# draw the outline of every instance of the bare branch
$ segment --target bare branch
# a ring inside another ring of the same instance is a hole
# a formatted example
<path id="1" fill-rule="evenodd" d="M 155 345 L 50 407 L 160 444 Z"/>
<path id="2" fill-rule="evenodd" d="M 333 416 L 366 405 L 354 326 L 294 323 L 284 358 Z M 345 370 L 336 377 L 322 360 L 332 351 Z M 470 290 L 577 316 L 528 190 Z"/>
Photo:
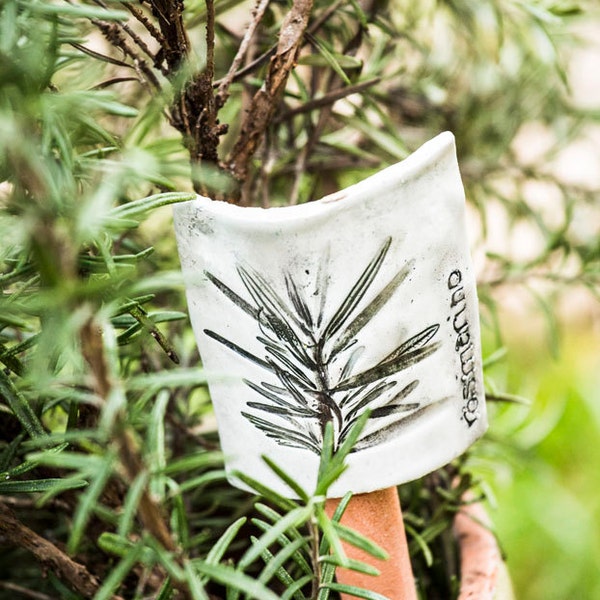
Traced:
<path id="1" fill-rule="evenodd" d="M 144 27 L 155 40 L 162 46 L 165 40 L 162 34 L 146 16 L 145 14 L 136 7 L 130 2 L 122 2 L 123 7 L 131 13 L 138 22 L 144 26 Z"/>
<path id="2" fill-rule="evenodd" d="M 114 23 L 123 30 L 133 41 L 138 47 L 143 52 L 150 58 L 155 59 L 154 53 L 150 49 L 142 38 L 134 31 L 129 26 L 126 22 L 117 21 L 119 22 Z M 103 8 L 108 9 L 108 7 L 103 0 L 94 0 L 95 4 Z M 137 12 L 130 10 L 135 17 Z M 123 5 L 127 5 L 129 3 L 122 3 Z M 132 6 L 131 9 L 135 9 Z"/>
<path id="3" fill-rule="evenodd" d="M 136 77 L 116 77 L 99 83 L 91 89 L 104 89 L 113 85 L 121 83 L 130 82 L 134 81 L 135 82 L 139 82 L 139 79 Z"/>
<path id="4" fill-rule="evenodd" d="M 98 60 L 124 68 L 133 69 L 134 67 L 128 63 L 101 53 L 95 51 L 81 44 L 75 42 L 71 42 L 70 45 L 75 48 L 88 55 Z"/>
<path id="5" fill-rule="evenodd" d="M 355 93 L 359 93 L 377 84 L 381 81 L 380 76 L 369 80 L 341 88 L 335 89 L 322 97 L 311 100 L 295 108 L 289 110 L 274 119 L 274 123 L 279 123 L 299 114 L 302 114 L 331 105 L 337 101 L 350 95 Z"/>
<path id="6" fill-rule="evenodd" d="M 270 0 L 257 0 L 257 3 L 252 13 L 252 19 L 248 26 L 235 57 L 226 76 L 220 81 L 217 93 L 217 105 L 220 107 L 224 105 L 229 95 L 228 89 L 236 76 L 238 70 L 248 50 L 251 41 L 257 28 L 263 17 Z"/>
<path id="7" fill-rule="evenodd" d="M 284 91 L 287 81 L 292 69 L 295 65 L 308 23 L 313 4 L 312 0 L 294 0 L 293 4 L 282 25 L 280 37 L 276 52 L 271 60 L 264 84 L 253 97 L 251 105 L 242 125 L 239 137 L 227 162 L 228 169 L 240 183 L 246 181 L 249 162 L 254 154 L 272 119 L 276 108 Z M 239 197 L 232 200 L 239 201 Z"/>
<path id="8" fill-rule="evenodd" d="M 21 595 L 30 598 L 34 600 L 54 600 L 52 597 L 40 592 L 9 582 L 0 582 L 0 589 L 4 589 Z"/>
<path id="9" fill-rule="evenodd" d="M 337 0 L 333 3 L 317 17 L 307 30 L 308 33 L 313 34 L 320 29 L 323 24 L 332 17 L 335 13 L 342 5 L 346 3 L 346 0 Z"/>
<path id="10" fill-rule="evenodd" d="M 110 23 L 99 19 L 91 19 L 112 46 L 119 49 L 128 57 L 132 59 L 134 64 L 130 66 L 138 73 L 143 84 L 149 84 L 155 89 L 161 89 L 160 83 L 152 69 L 143 58 L 140 57 L 136 51 L 131 48 L 122 34 L 121 28 L 114 23 Z"/>
<path id="11" fill-rule="evenodd" d="M 87 598 L 93 597 L 100 587 L 100 582 L 94 575 L 90 573 L 84 565 L 76 562 L 50 542 L 21 523 L 7 506 L 0 502 L 0 532 L 10 543 L 27 550 L 45 567 L 51 569 L 62 579 L 67 582 L 79 593 Z M 123 600 L 116 596 L 113 596 L 113 600 Z"/>
<path id="12" fill-rule="evenodd" d="M 277 49 L 277 45 L 273 45 L 272 47 L 242 68 L 235 73 L 232 78 L 232 82 L 237 81 L 261 66 L 273 56 Z M 224 79 L 223 78 L 214 82 L 214 86 L 220 86 Z"/>
<path id="13" fill-rule="evenodd" d="M 159 25 L 159 29 L 162 36 L 161 45 L 164 58 L 167 64 L 168 74 L 175 75 L 187 57 L 189 52 L 189 42 L 183 21 L 182 15 L 183 11 L 183 4 L 182 0 L 150 0 L 147 2 L 151 7 L 152 13 L 157 20 Z"/>
<path id="14" fill-rule="evenodd" d="M 82 352 L 91 369 L 96 393 L 105 400 L 109 397 L 113 387 L 104 353 L 104 348 L 101 329 L 90 319 L 83 326 L 80 333 L 81 338 Z M 159 507 L 153 500 L 148 491 L 144 490 L 140 503 L 140 518 L 145 528 L 169 551 L 175 551 L 176 547 Z M 120 452 L 120 457 L 125 469 L 128 479 L 133 480 L 145 468 L 129 431 L 121 426 L 116 434 Z"/>

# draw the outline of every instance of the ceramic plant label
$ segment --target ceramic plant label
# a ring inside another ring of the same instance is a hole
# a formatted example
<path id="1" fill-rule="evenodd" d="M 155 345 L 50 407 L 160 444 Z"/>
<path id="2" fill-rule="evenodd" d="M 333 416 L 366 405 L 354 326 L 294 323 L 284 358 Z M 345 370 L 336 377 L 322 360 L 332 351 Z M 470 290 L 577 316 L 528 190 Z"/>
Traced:
<path id="1" fill-rule="evenodd" d="M 370 417 L 348 460 L 349 468 L 329 492 L 336 497 L 350 490 L 358 494 L 394 485 L 422 476 L 461 454 L 487 428 L 481 367 L 477 299 L 464 222 L 464 196 L 451 133 L 443 133 L 405 160 L 339 193 L 308 204 L 279 208 L 245 208 L 201 198 L 175 206 L 175 227 L 187 291 L 190 314 L 212 396 L 228 472 L 238 469 L 285 494 L 292 493 L 269 469 L 260 456 L 266 455 L 289 471 L 308 491 L 314 487 L 325 426 L 332 422 L 335 446 L 341 445 L 361 414 L 369 408 Z"/>

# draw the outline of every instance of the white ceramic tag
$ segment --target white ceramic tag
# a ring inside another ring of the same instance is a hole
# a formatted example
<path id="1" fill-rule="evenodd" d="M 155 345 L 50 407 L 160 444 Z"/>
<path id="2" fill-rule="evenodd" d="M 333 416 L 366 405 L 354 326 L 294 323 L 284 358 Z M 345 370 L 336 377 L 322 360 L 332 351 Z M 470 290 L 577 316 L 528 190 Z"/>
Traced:
<path id="1" fill-rule="evenodd" d="M 481 367 L 477 299 L 465 228 L 464 197 L 452 134 L 446 132 L 430 141 L 405 160 L 335 195 L 303 205 L 268 209 L 239 207 L 201 197 L 174 207 L 175 227 L 186 284 L 190 315 L 209 383 L 228 472 L 238 469 L 285 495 L 293 494 L 260 458 L 265 454 L 287 470 L 308 492 L 314 489 L 325 424 L 332 422 L 336 447 L 343 442 L 353 424 L 366 408 L 372 410 L 366 426 L 348 460 L 349 468 L 330 490 L 331 496 L 372 491 L 415 479 L 445 464 L 462 453 L 487 427 Z"/>

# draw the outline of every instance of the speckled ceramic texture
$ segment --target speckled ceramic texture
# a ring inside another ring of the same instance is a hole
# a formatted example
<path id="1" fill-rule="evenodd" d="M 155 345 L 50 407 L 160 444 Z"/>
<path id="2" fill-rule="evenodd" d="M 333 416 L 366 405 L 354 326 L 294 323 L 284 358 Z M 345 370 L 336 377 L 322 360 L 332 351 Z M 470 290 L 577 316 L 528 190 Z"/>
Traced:
<path id="1" fill-rule="evenodd" d="M 331 426 L 335 447 L 341 445 L 366 409 L 371 413 L 348 461 L 348 469 L 329 491 L 331 496 L 371 491 L 413 480 L 451 461 L 482 435 L 487 426 L 482 377 L 476 291 L 465 227 L 465 202 L 452 133 L 443 133 L 397 164 L 345 190 L 312 203 L 285 208 L 244 208 L 200 197 L 174 207 L 175 226 L 191 318 L 211 392 L 230 479 L 234 485 L 241 485 L 232 472 L 238 469 L 287 496 L 294 494 L 267 466 L 261 457 L 268 456 L 291 474 L 308 492 L 314 490 L 324 431 Z"/>

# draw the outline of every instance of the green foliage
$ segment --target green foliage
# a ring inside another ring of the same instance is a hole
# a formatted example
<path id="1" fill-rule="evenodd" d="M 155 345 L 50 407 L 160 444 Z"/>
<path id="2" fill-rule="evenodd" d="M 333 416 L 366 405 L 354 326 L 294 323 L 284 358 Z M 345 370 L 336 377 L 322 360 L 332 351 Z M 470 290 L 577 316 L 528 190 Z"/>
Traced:
<path id="1" fill-rule="evenodd" d="M 246 61 L 252 68 L 239 70 L 218 115 L 230 128 L 220 132 L 219 157 L 199 161 L 188 135 L 181 137 L 189 82 L 210 63 L 201 41 L 211 16 L 203 2 L 187 1 L 183 18 L 192 52 L 176 56 L 155 52 L 157 18 L 144 2 L 0 1 L 0 495 L 0 580 L 59 598 L 282 598 L 327 600 L 342 592 L 375 599 L 373 592 L 345 589 L 334 581 L 336 565 L 369 573 L 371 566 L 348 560 L 342 541 L 381 558 L 382 549 L 339 523 L 346 498 L 332 519 L 323 510 L 327 489 L 344 470 L 344 458 L 356 444 L 368 415 L 350 421 L 343 437 L 325 426 L 317 489 L 304 491 L 281 465 L 267 464 L 298 497 L 286 499 L 240 472 L 236 476 L 261 497 L 236 490 L 226 482 L 205 382 L 188 322 L 167 205 L 189 199 L 197 183 L 225 194 L 231 182 L 226 159 L 236 141 L 246 99 L 262 82 L 286 10 L 282 4 L 269 4 Z M 351 0 L 334 3 L 316 2 L 297 64 L 244 182 L 245 201 L 265 205 L 305 201 L 335 190 L 403 156 L 443 128 L 455 132 L 468 197 L 478 214 L 482 235 L 477 246 L 487 251 L 480 285 L 489 368 L 504 360 L 496 307 L 497 292 L 509 286 L 531 290 L 553 328 L 556 322 L 548 294 L 530 282 L 543 280 L 556 292 L 576 284 L 598 295 L 600 264 L 597 234 L 580 225 L 598 216 L 592 189 L 561 180 L 549 167 L 567 143 L 582 137 L 598 114 L 574 105 L 568 94 L 565 55 L 569 21 L 594 8 L 572 3 L 498 1 L 361 3 Z M 457 589 L 456 547 L 449 527 L 465 490 L 476 485 L 461 462 L 400 490 L 420 593 L 431 600 L 454 597 Z M 240 2 L 217 2 L 214 78 L 218 84 L 232 65 L 242 29 L 228 9 Z M 346 318 L 378 271 L 375 258 L 326 331 L 341 349 L 368 321 L 374 309 L 368 306 L 352 324 Z M 510 235 L 533 230 L 540 241 L 525 258 L 485 243 L 499 218 Z M 532 162 L 521 161 L 517 141 L 532 123 L 550 137 L 546 149 Z M 430 328 L 408 340 L 390 361 L 422 356 L 435 332 Z M 246 272 L 247 288 L 255 303 L 273 304 L 268 288 Z M 351 376 L 344 388 L 372 385 L 387 374 L 383 369 Z M 529 187 L 541 181 L 554 199 L 554 211 L 540 208 Z M 48 540 L 52 557 L 17 541 Z M 495 386 L 526 394 L 490 377 L 489 394 L 507 398 Z M 78 579 L 56 566 L 72 559 L 81 567 Z M 20 524 L 19 537 L 2 529 L 13 517 Z M 301 318 L 302 301 L 291 291 L 290 300 Z M 401 280 L 401 275 L 381 289 L 380 300 Z M 15 594 L 0 582 L 0 598 Z M 38 562 L 50 573 L 41 577 Z"/>
<path id="2" fill-rule="evenodd" d="M 596 567 L 600 558 L 597 534 L 600 523 L 600 516 L 596 474 L 600 468 L 600 452 L 595 442 L 600 432 L 600 408 L 597 390 L 600 383 L 600 357 L 597 351 L 599 340 L 598 332 L 590 329 L 581 330 L 574 321 L 569 320 L 561 347 L 561 359 L 558 363 L 543 346 L 542 330 L 536 326 L 525 337 L 521 331 L 506 332 L 516 349 L 503 364 L 498 364 L 491 372 L 498 383 L 513 393 L 533 398 L 532 406 L 502 407 L 495 417 L 495 436 L 503 441 L 499 444 L 488 441 L 481 446 L 473 466 L 491 485 L 495 508 L 494 517 L 516 590 L 524 597 L 534 600 L 557 600 L 570 597 L 593 598 L 600 592 L 600 582 Z"/>

